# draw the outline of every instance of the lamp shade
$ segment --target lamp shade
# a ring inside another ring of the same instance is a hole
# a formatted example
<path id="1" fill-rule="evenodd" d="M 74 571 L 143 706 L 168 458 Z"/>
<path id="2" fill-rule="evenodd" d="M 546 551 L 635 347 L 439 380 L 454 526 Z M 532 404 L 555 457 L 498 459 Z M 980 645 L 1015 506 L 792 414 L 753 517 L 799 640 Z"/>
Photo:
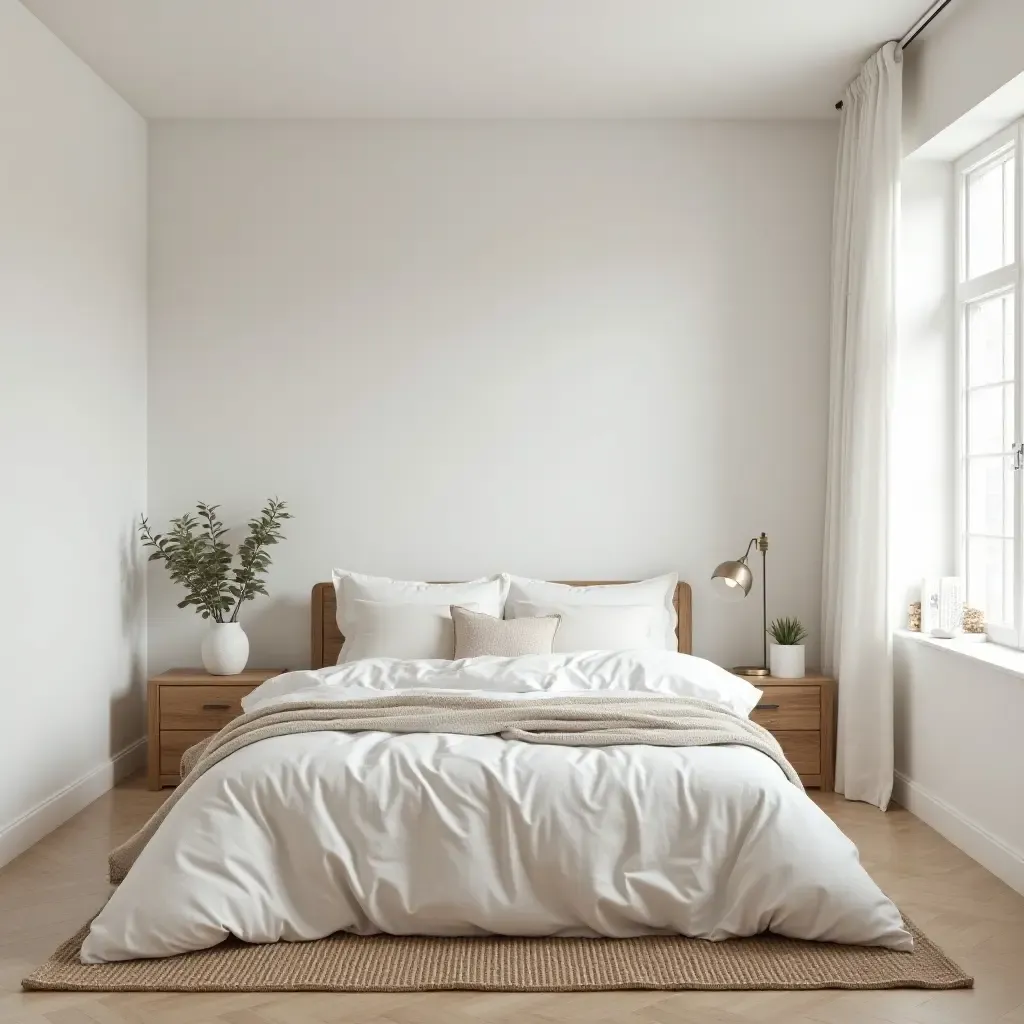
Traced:
<path id="1" fill-rule="evenodd" d="M 753 576 L 749 567 L 742 561 L 731 561 L 720 563 L 712 575 L 712 583 L 719 597 L 729 600 L 741 600 L 750 592 L 753 581 Z"/>

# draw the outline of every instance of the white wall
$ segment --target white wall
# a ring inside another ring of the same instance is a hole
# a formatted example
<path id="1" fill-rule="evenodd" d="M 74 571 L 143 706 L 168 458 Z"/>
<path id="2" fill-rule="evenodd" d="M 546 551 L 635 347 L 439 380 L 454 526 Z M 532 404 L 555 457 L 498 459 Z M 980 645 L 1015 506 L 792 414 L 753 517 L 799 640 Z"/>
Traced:
<path id="1" fill-rule="evenodd" d="M 145 654 L 143 573 L 134 566 L 133 521 L 145 500 L 146 364 L 146 123 L 15 0 L 0 0 L 0 283 L 0 466 L 3 472 L 0 526 L 4 549 L 0 610 L 5 681 L 0 736 L 0 864 L 18 853 L 108 787 L 117 770 L 135 766 L 139 752 L 111 761 L 143 735 Z"/>
<path id="2" fill-rule="evenodd" d="M 1024 715 L 1024 676 L 917 638 L 897 637 L 894 645 L 896 768 L 894 798 L 1018 891 L 1024 893 L 1024 801 L 1021 797 L 1021 781 L 1024 776 L 1024 748 L 1019 737 Z"/>
<path id="3" fill-rule="evenodd" d="M 241 523 L 272 493 L 289 500 L 296 515 L 269 579 L 271 599 L 248 606 L 243 619 L 254 646 L 251 663 L 307 663 L 309 588 L 335 565 L 406 577 L 454 579 L 502 569 L 550 578 L 631 578 L 675 568 L 694 584 L 696 651 L 726 662 L 760 658 L 760 600 L 717 604 L 707 580 L 718 560 L 739 556 L 752 534 L 769 533 L 770 613 L 800 615 L 812 629 L 811 662 L 817 654 L 827 392 L 828 284 L 835 129 L 834 123 L 526 122 L 155 122 L 151 127 L 149 512 L 158 523 L 202 500 L 222 502 L 228 522 Z M 156 566 L 150 575 L 149 640 L 152 668 L 196 661 L 202 621 L 173 606 L 177 596 Z"/>
<path id="4" fill-rule="evenodd" d="M 904 72 L 904 152 L 911 153 L 945 129 L 1024 71 L 1024 4 L 1019 0 L 960 0 L 952 5 L 906 50 Z"/>

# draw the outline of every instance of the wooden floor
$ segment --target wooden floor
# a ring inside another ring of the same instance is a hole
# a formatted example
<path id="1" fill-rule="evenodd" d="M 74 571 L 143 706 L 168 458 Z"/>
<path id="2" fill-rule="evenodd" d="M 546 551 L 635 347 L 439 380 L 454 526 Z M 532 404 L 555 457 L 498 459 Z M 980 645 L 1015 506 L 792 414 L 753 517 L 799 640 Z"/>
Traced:
<path id="1" fill-rule="evenodd" d="M 830 795 L 815 798 L 857 843 L 869 871 L 902 908 L 977 979 L 974 991 L 931 992 L 682 993 L 622 992 L 566 994 L 440 993 L 378 995 L 308 994 L 256 994 L 220 995 L 21 993 L 18 981 L 98 909 L 106 895 L 105 857 L 110 847 L 130 835 L 158 804 L 162 794 L 148 792 L 140 779 L 113 790 L 0 872 L 0 1024 L 121 1024 L 125 1022 L 280 1024 L 309 1021 L 342 1024 L 459 1024 L 463 1022 L 549 1024 L 553 1022 L 669 1024 L 760 1021 L 790 1024 L 910 1024 L 1024 1024 L 1024 900 L 904 810 L 886 813 Z"/>

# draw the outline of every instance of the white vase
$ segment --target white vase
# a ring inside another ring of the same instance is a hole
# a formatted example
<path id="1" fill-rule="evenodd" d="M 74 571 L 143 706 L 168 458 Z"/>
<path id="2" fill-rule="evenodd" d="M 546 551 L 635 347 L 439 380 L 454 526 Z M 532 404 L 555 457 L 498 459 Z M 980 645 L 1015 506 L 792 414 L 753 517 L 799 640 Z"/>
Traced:
<path id="1" fill-rule="evenodd" d="M 202 642 L 201 654 L 204 667 L 208 673 L 215 675 L 234 675 L 243 671 L 249 658 L 249 640 L 238 622 L 212 623 Z"/>
<path id="2" fill-rule="evenodd" d="M 802 678 L 805 673 L 805 645 L 782 645 L 771 643 L 769 649 L 769 662 L 771 676 L 779 678 Z"/>

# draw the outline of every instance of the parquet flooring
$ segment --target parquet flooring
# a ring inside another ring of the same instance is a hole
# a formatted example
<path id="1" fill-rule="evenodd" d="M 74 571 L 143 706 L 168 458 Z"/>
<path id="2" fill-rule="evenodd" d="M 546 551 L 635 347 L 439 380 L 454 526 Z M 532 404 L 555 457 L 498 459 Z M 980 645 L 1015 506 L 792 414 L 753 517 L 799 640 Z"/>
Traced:
<path id="1" fill-rule="evenodd" d="M 613 1024 L 740 1024 L 746 1022 L 806 1024 L 1024 1024 L 1024 900 L 902 808 L 883 815 L 866 805 L 848 803 L 832 795 L 814 797 L 858 845 L 867 867 L 879 883 L 917 923 L 977 978 L 974 991 L 673 993 L 625 992 L 562 994 L 474 993 L 368 994 L 129 994 L 21 993 L 18 981 L 101 905 L 106 893 L 105 858 L 110 847 L 130 835 L 163 798 L 134 780 L 110 792 L 0 872 L 0 1024 L 400 1024 Z"/>

